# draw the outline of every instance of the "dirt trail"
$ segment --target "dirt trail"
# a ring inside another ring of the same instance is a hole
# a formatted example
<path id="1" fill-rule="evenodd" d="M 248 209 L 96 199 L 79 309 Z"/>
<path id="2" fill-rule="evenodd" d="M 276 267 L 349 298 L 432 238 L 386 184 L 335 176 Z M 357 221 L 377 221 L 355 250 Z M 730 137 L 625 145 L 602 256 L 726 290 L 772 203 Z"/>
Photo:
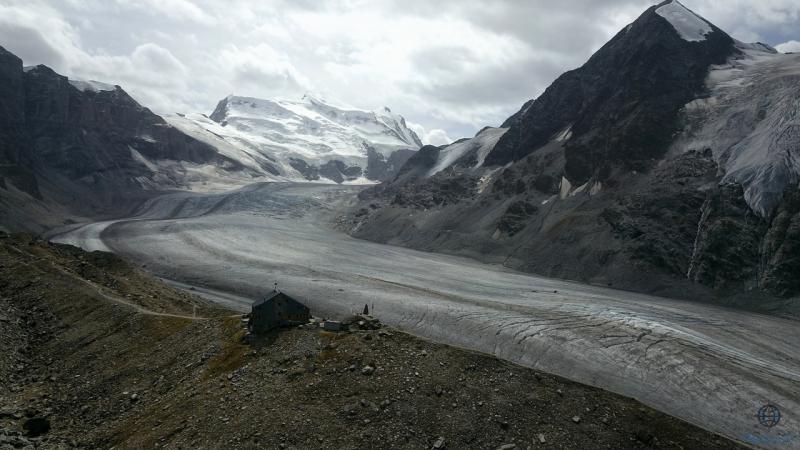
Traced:
<path id="1" fill-rule="evenodd" d="M 106 291 L 107 289 L 89 280 L 83 278 L 57 265 L 52 261 L 45 261 L 51 268 L 61 274 L 70 278 L 76 282 L 85 286 L 104 299 L 133 309 L 138 314 L 194 320 L 209 320 L 209 317 L 204 317 L 175 314 L 159 312 L 151 310 L 122 298 Z M 37 256 L 14 247 L 10 247 L 10 250 L 29 257 L 33 260 L 41 260 Z M 20 262 L 20 264 L 31 267 L 34 265 L 26 262 Z"/>

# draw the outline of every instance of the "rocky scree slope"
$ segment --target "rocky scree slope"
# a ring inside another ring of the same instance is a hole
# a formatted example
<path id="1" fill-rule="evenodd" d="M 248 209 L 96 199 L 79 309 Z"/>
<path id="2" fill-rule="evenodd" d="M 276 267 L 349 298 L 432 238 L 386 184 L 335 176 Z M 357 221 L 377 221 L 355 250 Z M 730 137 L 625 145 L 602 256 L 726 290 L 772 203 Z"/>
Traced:
<path id="1" fill-rule="evenodd" d="M 69 448 L 488 448 L 588 448 L 738 448 L 737 444 L 614 394 L 504 362 L 491 357 L 421 340 L 391 329 L 369 330 L 334 334 L 321 331 L 317 326 L 284 331 L 246 342 L 240 317 L 212 307 L 195 297 L 166 286 L 112 254 L 47 243 L 25 235 L 0 235 L 0 447 Z"/>
<path id="2" fill-rule="evenodd" d="M 227 155 L 253 170 L 297 181 L 317 181 L 343 183 L 382 181 L 393 177 L 409 157 L 422 146 L 420 139 L 407 125 L 404 118 L 387 108 L 377 111 L 369 111 L 334 105 L 320 98 L 306 94 L 300 101 L 262 99 L 230 95 L 220 101 L 211 115 L 193 114 L 168 116 L 167 120 L 187 133 L 217 147 Z"/>
<path id="3" fill-rule="evenodd" d="M 500 127 L 482 129 L 475 137 L 442 147 L 425 147 L 406 163 L 395 178 L 363 192 L 357 205 L 342 221 L 342 226 L 356 237 L 435 251 L 461 254 L 531 272 L 652 293 L 704 299 L 723 297 L 738 304 L 783 307 L 797 302 L 766 301 L 773 297 L 791 298 L 800 294 L 799 274 L 800 216 L 797 205 L 800 170 L 798 106 L 800 95 L 800 56 L 779 54 L 764 44 L 743 44 L 677 2 L 668 1 L 649 9 L 612 39 L 582 67 L 560 76 L 539 98 L 529 101 Z"/>
<path id="4" fill-rule="evenodd" d="M 0 227 L 13 230 L 40 230 L 69 220 L 87 216 L 120 214 L 150 195 L 147 191 L 190 187 L 194 183 L 201 183 L 216 171 L 235 172 L 244 169 L 239 163 L 220 154 L 212 147 L 187 136 L 135 101 L 122 88 L 101 83 L 70 80 L 45 66 L 23 67 L 19 58 L 0 47 L 0 146 L 0 208 L 3 212 Z"/>

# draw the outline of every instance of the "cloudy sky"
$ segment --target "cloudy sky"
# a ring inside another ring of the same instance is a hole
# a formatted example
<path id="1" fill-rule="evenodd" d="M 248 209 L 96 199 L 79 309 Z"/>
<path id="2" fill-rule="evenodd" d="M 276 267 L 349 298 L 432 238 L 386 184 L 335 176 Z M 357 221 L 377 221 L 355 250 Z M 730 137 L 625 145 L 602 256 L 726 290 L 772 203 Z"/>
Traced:
<path id="1" fill-rule="evenodd" d="M 0 44 L 21 57 L 26 65 L 45 64 L 70 77 L 118 83 L 143 104 L 158 112 L 210 112 L 218 100 L 230 94 L 269 98 L 298 98 L 308 91 L 334 101 L 366 109 L 388 106 L 406 117 L 430 143 L 470 136 L 485 125 L 498 125 L 526 100 L 535 97 L 561 72 L 581 65 L 590 54 L 657 0 L 647 0 L 197 0 L 0 0 Z M 796 0 L 684 0 L 684 4 L 742 41 L 763 41 L 785 51 L 800 51 L 800 3 Z"/>

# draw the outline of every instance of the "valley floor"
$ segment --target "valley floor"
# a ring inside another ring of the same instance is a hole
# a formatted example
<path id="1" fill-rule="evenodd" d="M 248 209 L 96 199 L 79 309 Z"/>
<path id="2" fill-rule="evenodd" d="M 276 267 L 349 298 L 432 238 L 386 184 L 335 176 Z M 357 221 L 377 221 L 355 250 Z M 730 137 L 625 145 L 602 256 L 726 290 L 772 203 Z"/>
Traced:
<path id="1" fill-rule="evenodd" d="M 126 220 L 92 224 L 53 235 L 54 240 L 94 249 L 109 249 L 134 260 L 159 276 L 205 289 L 207 295 L 224 295 L 226 306 L 246 310 L 248 300 L 263 294 L 276 280 L 283 290 L 305 300 L 318 315 L 346 315 L 369 304 L 381 319 L 399 329 L 446 344 L 481 351 L 512 362 L 633 397 L 650 406 L 736 440 L 753 443 L 779 442 L 800 447 L 800 337 L 796 321 L 690 302 L 648 296 L 532 276 L 460 258 L 426 253 L 357 240 L 332 230 L 330 224 L 340 204 L 353 196 L 354 188 L 321 185 L 259 184 L 223 194 L 174 193 L 147 202 L 135 217 Z M 779 426 L 769 429 L 758 424 L 755 411 L 768 402 L 780 406 L 784 419 Z"/>
<path id="2" fill-rule="evenodd" d="M 167 286 L 112 255 L 34 241 L 29 236 L 0 236 L 0 448 L 403 448 L 551 448 L 732 448 L 733 442 L 646 407 L 633 400 L 479 354 L 425 341 L 389 328 L 334 334 L 309 326 L 245 341 L 240 317 Z"/>

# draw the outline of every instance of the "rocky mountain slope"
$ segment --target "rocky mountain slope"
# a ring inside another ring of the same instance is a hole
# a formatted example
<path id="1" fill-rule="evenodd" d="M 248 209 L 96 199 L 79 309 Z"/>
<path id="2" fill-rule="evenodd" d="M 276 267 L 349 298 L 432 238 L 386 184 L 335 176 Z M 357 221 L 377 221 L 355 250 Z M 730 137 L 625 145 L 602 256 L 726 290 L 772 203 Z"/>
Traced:
<path id="1" fill-rule="evenodd" d="M 147 191 L 181 188 L 204 183 L 220 174 L 238 173 L 248 178 L 247 168 L 221 154 L 214 148 L 186 135 L 135 101 L 122 88 L 101 83 L 70 80 L 45 66 L 23 67 L 21 59 L 0 47 L 0 192 L 1 228 L 39 230 L 82 216 L 120 214 L 149 195 Z"/>
<path id="2" fill-rule="evenodd" d="M 450 448 L 740 448 L 734 443 L 612 393 L 504 362 L 488 356 L 424 341 L 391 329 L 330 333 L 308 326 L 246 341 L 240 317 L 213 307 L 198 298 L 170 288 L 110 253 L 86 253 L 76 248 L 0 233 L 0 447 L 61 449 L 80 448 Z"/>
<path id="3" fill-rule="evenodd" d="M 299 101 L 269 100 L 246 97 L 230 96 L 220 101 L 211 116 L 196 114 L 167 116 L 168 121 L 185 132 L 218 148 L 226 155 L 255 171 L 296 181 L 361 182 L 390 179 L 413 153 L 422 146 L 420 139 L 407 125 L 403 117 L 393 113 L 387 108 L 377 111 L 367 111 L 333 105 L 319 98 L 307 94 Z"/>
<path id="4" fill-rule="evenodd" d="M 298 102 L 263 100 L 232 96 L 222 100 L 210 118 L 200 114 L 167 116 L 167 121 L 136 102 L 122 88 L 95 81 L 70 80 L 45 66 L 24 67 L 18 57 L 0 47 L 0 212 L 0 229 L 41 231 L 67 223 L 129 214 L 143 201 L 168 189 L 219 190 L 263 181 L 299 181 L 347 183 L 366 183 L 391 178 L 422 143 L 401 117 L 387 108 L 375 112 L 336 107 L 309 96 Z"/>
<path id="5" fill-rule="evenodd" d="M 781 55 L 764 44 L 742 44 L 674 0 L 651 7 L 591 57 L 585 65 L 561 76 L 538 98 L 530 101 L 498 128 L 485 128 L 473 138 L 442 147 L 424 147 L 389 181 L 364 192 L 344 225 L 356 237 L 431 250 L 462 254 L 532 272 L 647 292 L 702 298 L 738 293 L 744 303 L 753 304 L 759 295 L 790 297 L 799 295 L 800 252 L 800 189 L 800 126 L 797 122 L 800 92 L 800 55 Z"/>

